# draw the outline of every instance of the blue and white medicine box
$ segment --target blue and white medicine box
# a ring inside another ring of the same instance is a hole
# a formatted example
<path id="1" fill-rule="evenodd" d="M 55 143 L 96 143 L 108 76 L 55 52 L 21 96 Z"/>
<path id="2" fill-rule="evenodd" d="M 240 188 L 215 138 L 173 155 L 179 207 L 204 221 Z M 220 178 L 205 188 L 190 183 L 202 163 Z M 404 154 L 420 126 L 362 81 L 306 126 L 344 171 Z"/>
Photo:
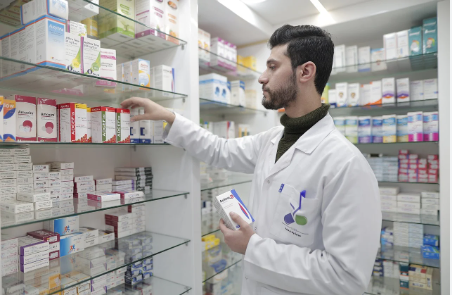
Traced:
<path id="1" fill-rule="evenodd" d="M 436 17 L 434 18 L 424 19 L 423 22 L 423 53 L 432 53 L 437 52 L 437 47 L 438 43 L 437 36 L 437 19 Z"/>
<path id="2" fill-rule="evenodd" d="M 424 235 L 423 242 L 424 246 L 434 246 L 438 247 L 439 245 L 439 237 L 436 235 Z"/>
<path id="3" fill-rule="evenodd" d="M 45 222 L 45 226 L 44 224 L 45 229 L 49 230 L 56 233 L 60 234 L 60 237 L 66 235 L 72 234 L 79 231 L 79 216 L 72 216 L 74 217 L 69 217 L 58 219 L 53 220 Z"/>
<path id="4" fill-rule="evenodd" d="M 84 250 L 84 243 L 85 243 L 84 239 L 85 235 L 82 233 L 75 233 L 73 234 L 64 236 L 60 236 L 60 257 L 66 256 L 67 255 L 76 253 Z"/>

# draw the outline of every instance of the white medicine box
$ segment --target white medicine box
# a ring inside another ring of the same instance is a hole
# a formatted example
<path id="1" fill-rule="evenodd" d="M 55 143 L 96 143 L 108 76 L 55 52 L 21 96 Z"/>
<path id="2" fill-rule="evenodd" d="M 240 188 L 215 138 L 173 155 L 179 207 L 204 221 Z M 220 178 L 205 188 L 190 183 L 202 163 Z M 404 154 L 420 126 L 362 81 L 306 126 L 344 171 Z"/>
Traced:
<path id="1" fill-rule="evenodd" d="M 230 103 L 234 105 L 246 106 L 246 102 L 245 83 L 242 81 L 238 80 L 236 81 L 231 81 L 231 98 Z"/>
<path id="2" fill-rule="evenodd" d="M 175 69 L 171 67 L 164 65 L 160 65 L 152 68 L 151 71 L 152 81 L 153 79 L 152 87 L 166 91 L 174 92 L 176 91 L 175 86 Z"/>
<path id="3" fill-rule="evenodd" d="M 228 87 L 227 78 L 224 76 L 212 73 L 212 74 L 203 75 L 199 77 L 199 87 L 200 97 L 217 101 L 225 103 L 229 103 L 228 96 Z"/>

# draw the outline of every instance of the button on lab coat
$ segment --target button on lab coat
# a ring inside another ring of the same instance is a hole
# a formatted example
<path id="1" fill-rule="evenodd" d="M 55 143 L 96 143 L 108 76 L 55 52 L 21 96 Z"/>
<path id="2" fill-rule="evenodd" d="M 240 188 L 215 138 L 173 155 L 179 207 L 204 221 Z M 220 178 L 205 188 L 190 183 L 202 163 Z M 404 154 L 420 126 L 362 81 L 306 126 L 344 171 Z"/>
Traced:
<path id="1" fill-rule="evenodd" d="M 352 144 L 335 128 L 332 117 L 328 114 L 310 129 L 275 163 L 278 144 L 283 134 L 283 126 L 278 126 L 257 135 L 229 140 L 221 139 L 179 115 L 166 132 L 166 142 L 184 148 L 193 156 L 211 165 L 234 171 L 254 174 L 250 199 L 249 210 L 256 221 L 253 226 L 255 233 L 250 239 L 244 258 L 242 295 L 307 294 L 320 294 L 361 295 L 368 286 L 378 248 L 382 221 L 378 183 L 368 163 L 359 150 Z"/>

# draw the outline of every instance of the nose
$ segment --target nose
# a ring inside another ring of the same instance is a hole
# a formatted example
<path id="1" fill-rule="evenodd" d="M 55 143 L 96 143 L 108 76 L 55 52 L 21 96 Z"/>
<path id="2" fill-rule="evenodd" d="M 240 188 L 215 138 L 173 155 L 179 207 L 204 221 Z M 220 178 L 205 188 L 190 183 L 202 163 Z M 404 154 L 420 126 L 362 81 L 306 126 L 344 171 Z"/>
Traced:
<path id="1" fill-rule="evenodd" d="M 268 83 L 268 78 L 263 75 L 265 75 L 264 73 L 259 77 L 258 82 L 263 85 L 264 85 Z"/>

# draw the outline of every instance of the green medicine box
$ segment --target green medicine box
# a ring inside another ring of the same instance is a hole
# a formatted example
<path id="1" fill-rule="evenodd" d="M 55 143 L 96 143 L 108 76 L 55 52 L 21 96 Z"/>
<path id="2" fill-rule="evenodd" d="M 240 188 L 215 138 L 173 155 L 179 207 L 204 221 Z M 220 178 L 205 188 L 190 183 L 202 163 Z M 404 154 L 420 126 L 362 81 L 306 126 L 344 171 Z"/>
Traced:
<path id="1" fill-rule="evenodd" d="M 423 22 L 423 53 L 432 53 L 437 52 L 437 47 L 438 43 L 437 36 L 437 19 L 436 17 L 434 18 L 424 19 Z"/>
<path id="2" fill-rule="evenodd" d="M 410 29 L 408 34 L 409 36 L 409 44 L 410 56 L 412 56 L 419 55 L 423 53 L 422 46 L 422 27 L 420 26 L 418 27 L 414 27 Z"/>

